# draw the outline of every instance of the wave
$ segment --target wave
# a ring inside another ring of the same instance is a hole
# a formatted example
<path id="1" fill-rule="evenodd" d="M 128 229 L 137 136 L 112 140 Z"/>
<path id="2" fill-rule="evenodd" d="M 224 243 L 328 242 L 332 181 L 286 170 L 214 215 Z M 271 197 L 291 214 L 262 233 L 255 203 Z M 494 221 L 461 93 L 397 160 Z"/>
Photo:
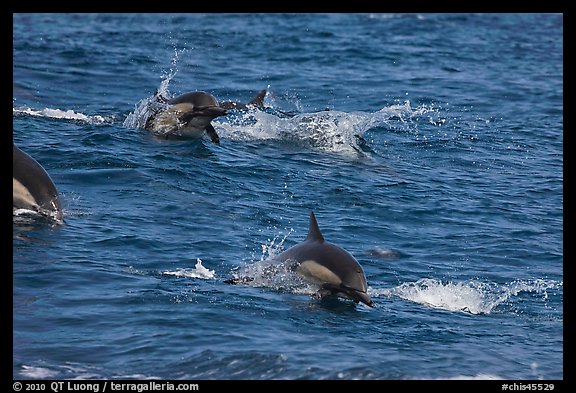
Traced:
<path id="1" fill-rule="evenodd" d="M 110 124 L 114 122 L 115 115 L 106 116 L 96 115 L 88 115 L 70 110 L 53 109 L 49 108 L 39 109 L 33 109 L 29 107 L 21 107 L 19 108 L 13 108 L 13 115 L 20 116 L 26 115 L 40 117 L 78 121 L 96 125 L 101 124 Z"/>
<path id="2" fill-rule="evenodd" d="M 373 289 L 369 287 L 368 292 L 373 297 L 383 296 L 388 297 L 397 297 L 430 307 L 450 311 L 474 314 L 490 314 L 499 306 L 523 292 L 542 294 L 544 299 L 548 298 L 547 290 L 563 288 L 563 282 L 539 279 L 514 281 L 503 285 L 472 280 L 460 282 L 444 282 L 438 279 L 422 278 L 415 282 L 407 282 L 393 288 Z"/>

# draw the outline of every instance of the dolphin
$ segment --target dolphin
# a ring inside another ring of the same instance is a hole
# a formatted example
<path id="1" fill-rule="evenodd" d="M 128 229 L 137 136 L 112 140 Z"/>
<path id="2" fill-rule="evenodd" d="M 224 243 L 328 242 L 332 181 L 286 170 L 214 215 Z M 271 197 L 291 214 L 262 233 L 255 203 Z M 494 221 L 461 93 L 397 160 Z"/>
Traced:
<path id="1" fill-rule="evenodd" d="M 313 211 L 310 215 L 308 235 L 304 241 L 286 250 L 273 259 L 280 262 L 290 262 L 294 263 L 293 267 L 298 274 L 306 280 L 321 287 L 315 296 L 321 298 L 334 295 L 360 302 L 373 308 L 374 304 L 367 293 L 367 283 L 363 269 L 352 255 L 340 247 L 324 240 Z"/>
<path id="2" fill-rule="evenodd" d="M 171 137 L 200 138 L 205 130 L 213 142 L 219 144 L 219 137 L 211 123 L 214 118 L 228 114 L 226 109 L 222 108 L 211 94 L 201 91 L 197 91 L 184 94 L 165 101 L 157 95 L 158 101 L 166 104 L 166 106 L 151 116 L 146 123 L 145 128 L 156 135 L 167 138 Z"/>
<path id="3" fill-rule="evenodd" d="M 54 217 L 61 222 L 62 219 L 62 209 L 57 190 L 49 175 L 41 165 L 29 155 L 22 151 L 13 142 L 13 211 L 16 209 L 27 209 L 35 211 L 43 215 L 48 215 Z"/>

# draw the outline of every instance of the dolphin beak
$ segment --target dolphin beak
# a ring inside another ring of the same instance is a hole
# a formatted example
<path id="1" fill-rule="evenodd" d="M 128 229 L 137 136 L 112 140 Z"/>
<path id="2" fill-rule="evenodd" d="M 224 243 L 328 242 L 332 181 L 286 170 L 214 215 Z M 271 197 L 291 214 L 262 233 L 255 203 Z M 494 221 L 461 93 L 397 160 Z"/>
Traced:
<path id="1" fill-rule="evenodd" d="M 366 292 L 361 291 L 348 286 L 343 284 L 336 285 L 328 283 L 326 283 L 321 286 L 321 291 L 328 291 L 323 293 L 323 295 L 336 295 L 353 300 L 357 302 L 361 302 L 365 304 L 370 307 L 374 307 L 374 304 L 371 299 Z"/>
<path id="2" fill-rule="evenodd" d="M 358 291 L 351 288 L 347 288 L 341 292 L 345 293 L 349 298 L 350 298 L 358 302 L 361 302 L 365 304 L 370 307 L 374 307 L 374 304 L 370 297 L 369 297 L 367 293 Z"/>
<path id="3" fill-rule="evenodd" d="M 195 108 L 194 113 L 195 111 L 195 116 L 205 116 L 213 118 L 226 115 L 228 114 L 226 110 L 227 109 L 222 108 L 218 106 L 208 106 L 204 107 L 201 107 Z"/>
<path id="4" fill-rule="evenodd" d="M 374 304 L 370 297 L 365 293 L 361 292 L 356 292 L 359 301 L 365 304 L 370 307 L 374 307 Z"/>

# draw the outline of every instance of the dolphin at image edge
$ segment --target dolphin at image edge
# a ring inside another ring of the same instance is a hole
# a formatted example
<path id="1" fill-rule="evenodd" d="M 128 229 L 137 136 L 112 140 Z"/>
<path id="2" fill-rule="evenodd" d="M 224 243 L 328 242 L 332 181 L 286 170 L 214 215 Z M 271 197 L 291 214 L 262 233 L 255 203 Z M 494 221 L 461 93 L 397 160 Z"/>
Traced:
<path id="1" fill-rule="evenodd" d="M 21 150 L 13 143 L 13 209 L 23 208 L 36 211 L 42 214 L 55 213 L 56 219 L 62 220 L 62 210 L 56 187 L 48 174 L 40 164 L 30 156 Z"/>

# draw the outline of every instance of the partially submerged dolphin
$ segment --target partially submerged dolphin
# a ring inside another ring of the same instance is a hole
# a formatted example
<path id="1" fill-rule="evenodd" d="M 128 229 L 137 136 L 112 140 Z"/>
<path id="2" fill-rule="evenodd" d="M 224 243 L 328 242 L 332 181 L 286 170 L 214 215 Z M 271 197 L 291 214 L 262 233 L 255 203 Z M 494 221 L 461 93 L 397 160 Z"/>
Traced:
<path id="1" fill-rule="evenodd" d="M 283 262 L 287 261 L 294 262 L 296 272 L 305 279 L 321 287 L 315 296 L 321 297 L 334 295 L 351 299 L 357 302 L 361 302 L 371 307 L 374 305 L 367 293 L 367 283 L 363 269 L 352 255 L 340 247 L 325 241 L 317 223 L 314 213 L 311 211 L 308 235 L 304 241 L 284 251 L 273 259 Z"/>
<path id="2" fill-rule="evenodd" d="M 60 221 L 62 218 L 62 209 L 57 190 L 49 175 L 41 165 L 30 156 L 21 150 L 13 143 L 13 211 L 16 209 L 26 209 L 35 211 L 43 215 L 53 217 Z"/>
<path id="3" fill-rule="evenodd" d="M 147 120 L 145 128 L 158 136 L 168 138 L 172 137 L 193 138 L 201 138 L 205 130 L 214 143 L 219 143 L 219 136 L 210 122 L 217 117 L 227 115 L 227 109 L 245 110 L 249 106 L 262 107 L 264 98 L 268 92 L 264 88 L 251 101 L 246 104 L 234 101 L 228 101 L 220 103 L 210 94 L 202 91 L 190 92 L 168 100 L 157 92 L 155 97 L 157 101 L 164 106 L 158 110 Z"/>

